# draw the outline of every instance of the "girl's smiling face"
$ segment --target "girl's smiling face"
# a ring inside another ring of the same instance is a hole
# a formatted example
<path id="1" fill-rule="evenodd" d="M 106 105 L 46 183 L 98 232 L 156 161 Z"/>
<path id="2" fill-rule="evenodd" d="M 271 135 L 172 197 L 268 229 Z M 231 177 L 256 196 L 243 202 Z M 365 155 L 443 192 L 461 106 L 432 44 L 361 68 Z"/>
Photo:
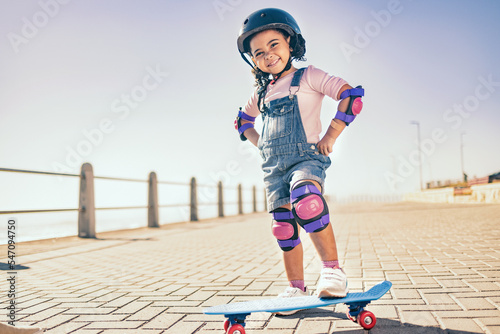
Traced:
<path id="1" fill-rule="evenodd" d="M 250 41 L 250 47 L 252 59 L 257 66 L 261 71 L 275 75 L 283 71 L 290 57 L 290 49 L 289 45 L 290 37 L 286 39 L 280 31 L 272 30 L 266 30 L 256 34 Z M 281 76 L 283 76 L 296 70 L 292 67 Z"/>

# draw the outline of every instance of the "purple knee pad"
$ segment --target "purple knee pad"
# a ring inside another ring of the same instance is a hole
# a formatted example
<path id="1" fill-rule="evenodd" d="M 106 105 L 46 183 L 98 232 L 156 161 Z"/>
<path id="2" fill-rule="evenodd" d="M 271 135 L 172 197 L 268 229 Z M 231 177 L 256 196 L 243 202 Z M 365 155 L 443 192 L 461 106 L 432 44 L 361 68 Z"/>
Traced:
<path id="1" fill-rule="evenodd" d="M 297 223 L 294 218 L 293 214 L 289 210 L 283 209 L 278 209 L 272 212 L 274 221 L 273 219 L 272 231 L 273 235 L 277 238 L 278 244 L 283 251 L 289 251 L 296 247 L 301 242 L 298 234 L 298 230 Z"/>
<path id="2" fill-rule="evenodd" d="M 293 187 L 291 194 L 291 202 L 293 207 L 292 212 L 298 224 L 304 228 L 307 233 L 318 232 L 326 228 L 330 221 L 328 208 L 325 200 L 320 191 L 312 182 L 304 181 L 305 182 L 300 182 Z"/>

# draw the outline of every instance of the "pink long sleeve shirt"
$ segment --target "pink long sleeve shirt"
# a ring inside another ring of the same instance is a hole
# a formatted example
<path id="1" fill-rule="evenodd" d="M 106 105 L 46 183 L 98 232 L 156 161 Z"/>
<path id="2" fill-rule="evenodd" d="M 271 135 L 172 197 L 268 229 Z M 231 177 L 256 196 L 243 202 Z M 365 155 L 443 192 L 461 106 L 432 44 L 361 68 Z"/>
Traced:
<path id="1" fill-rule="evenodd" d="M 320 117 L 322 101 L 325 95 L 337 101 L 339 91 L 347 82 L 341 78 L 333 76 L 311 65 L 305 70 L 300 82 L 300 87 L 296 94 L 298 97 L 298 103 L 303 124 L 308 143 L 318 143 L 320 139 L 319 137 L 322 129 L 321 124 Z M 274 85 L 268 85 L 265 103 L 290 95 L 290 86 L 294 73 L 290 73 L 276 81 Z M 245 106 L 243 111 L 247 114 L 253 117 L 257 117 L 261 114 L 257 105 L 258 99 L 257 91 L 255 91 Z M 292 95 L 296 90 L 295 86 L 292 90 Z"/>

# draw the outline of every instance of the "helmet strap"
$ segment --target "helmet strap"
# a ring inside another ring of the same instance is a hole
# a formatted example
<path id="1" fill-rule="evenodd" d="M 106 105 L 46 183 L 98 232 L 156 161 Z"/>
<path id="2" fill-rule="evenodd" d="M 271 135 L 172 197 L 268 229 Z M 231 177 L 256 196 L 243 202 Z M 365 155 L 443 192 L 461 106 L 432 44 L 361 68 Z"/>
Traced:
<path id="1" fill-rule="evenodd" d="M 258 101 L 257 106 L 258 104 L 260 112 L 265 112 L 266 107 L 264 101 L 265 101 L 265 97 L 267 93 L 267 88 L 269 84 L 274 85 L 275 82 L 280 78 L 282 74 L 290 69 L 292 65 L 292 58 L 290 57 L 284 69 L 274 77 L 271 81 L 267 81 L 264 86 L 259 88 L 258 93 Z"/>
<path id="2" fill-rule="evenodd" d="M 252 70 L 255 66 L 255 64 L 254 64 L 246 57 L 244 53 L 240 53 L 241 56 L 246 63 L 252 67 Z"/>
<path id="3" fill-rule="evenodd" d="M 273 85 L 281 76 L 282 74 L 290 69 L 292 65 L 292 59 L 293 58 L 289 57 L 288 61 L 285 67 L 281 72 L 276 75 L 270 83 L 271 84 Z"/>

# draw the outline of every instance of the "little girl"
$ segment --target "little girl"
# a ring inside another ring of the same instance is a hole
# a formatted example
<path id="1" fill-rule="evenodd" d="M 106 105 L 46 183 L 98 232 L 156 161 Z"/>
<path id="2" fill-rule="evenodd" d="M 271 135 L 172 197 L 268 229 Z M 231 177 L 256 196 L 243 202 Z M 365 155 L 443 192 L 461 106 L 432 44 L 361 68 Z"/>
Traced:
<path id="1" fill-rule="evenodd" d="M 343 130 L 360 112 L 362 106 L 361 97 L 365 91 L 359 86 L 354 89 L 341 78 L 331 76 L 313 66 L 297 69 L 292 64 L 292 60 L 304 60 L 305 41 L 295 20 L 291 15 L 281 9 L 267 8 L 252 13 L 243 23 L 237 42 L 239 51 L 244 60 L 249 64 L 256 79 L 256 90 L 236 119 L 235 124 L 242 140 L 248 140 L 260 149 L 263 160 L 264 179 L 269 210 L 273 217 L 272 232 L 282 250 L 289 286 L 279 297 L 296 297 L 310 294 L 304 282 L 303 250 L 299 235 L 300 228 L 304 228 L 309 235 L 323 263 L 323 267 L 316 292 L 318 297 L 344 297 L 348 292 L 346 275 L 339 265 L 335 238 L 329 216 L 328 206 L 323 196 L 325 172 L 331 163 L 329 155 L 337 138 Z M 322 101 L 325 95 L 341 101 L 336 115 L 323 138 L 319 138 L 321 130 L 320 115 Z M 263 116 L 263 128 L 260 136 L 254 128 L 255 117 Z"/>

